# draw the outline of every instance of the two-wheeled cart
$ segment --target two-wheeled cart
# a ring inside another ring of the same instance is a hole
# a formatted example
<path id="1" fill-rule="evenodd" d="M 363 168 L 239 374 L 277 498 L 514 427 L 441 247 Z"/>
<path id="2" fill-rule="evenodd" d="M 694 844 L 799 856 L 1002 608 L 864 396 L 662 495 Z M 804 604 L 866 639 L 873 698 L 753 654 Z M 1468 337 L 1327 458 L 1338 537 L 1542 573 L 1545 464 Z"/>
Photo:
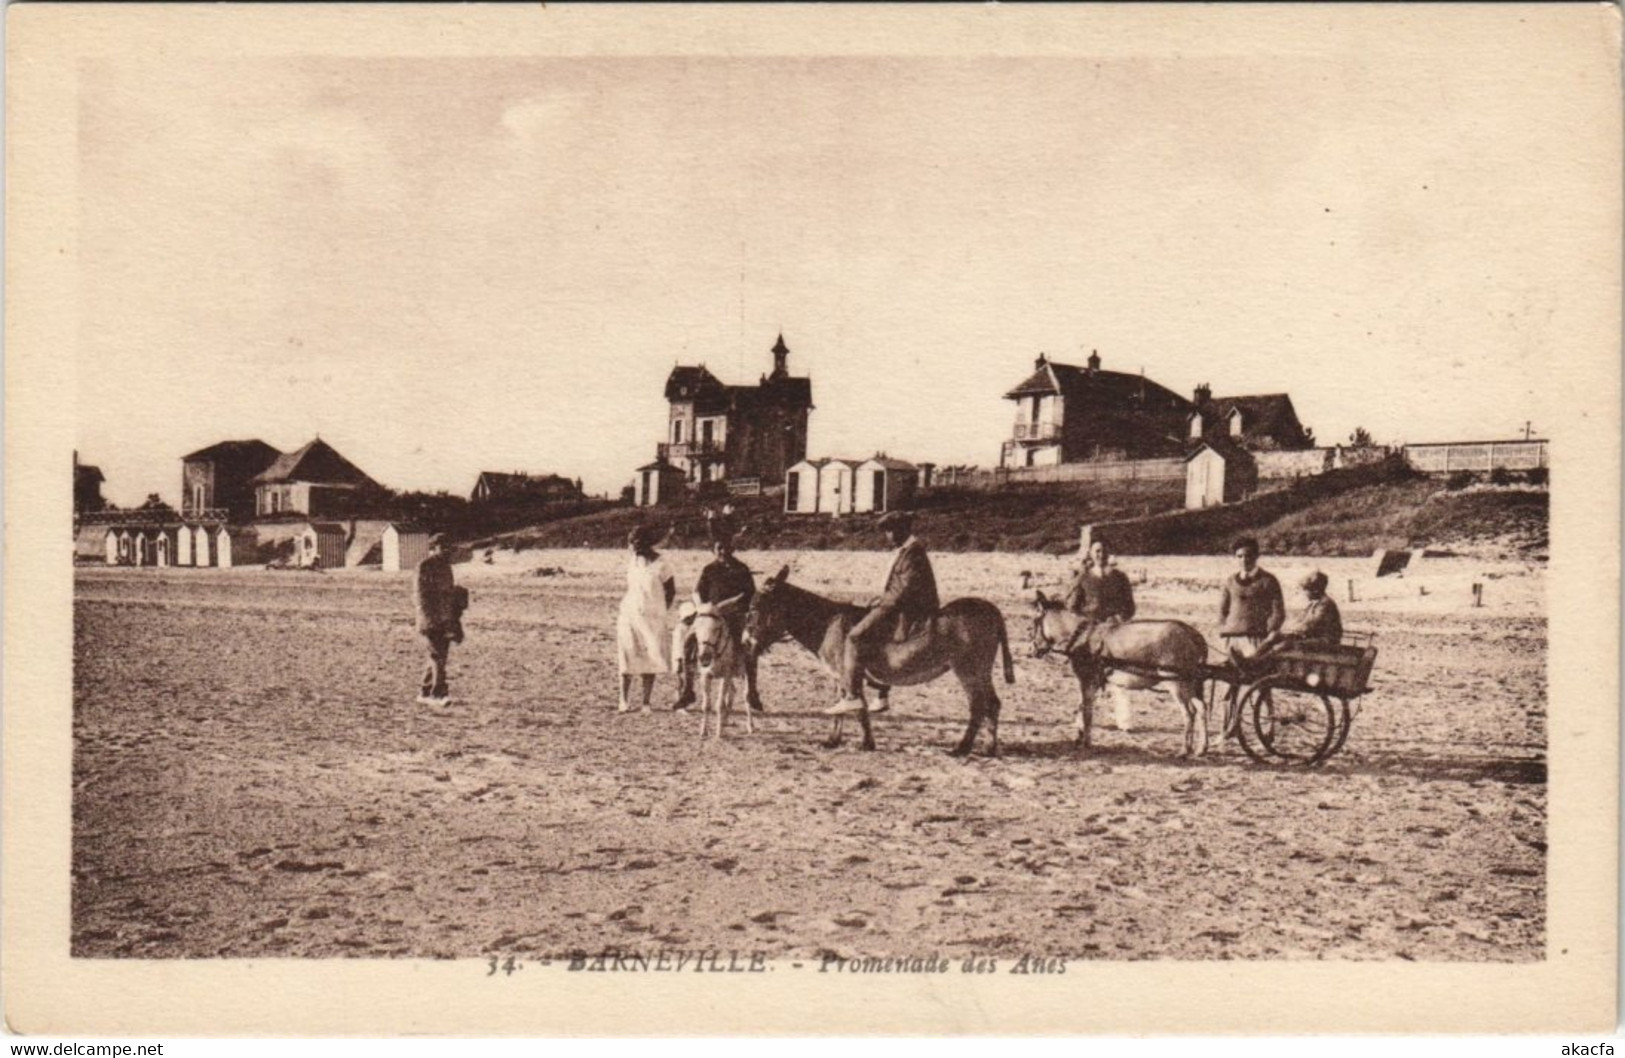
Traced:
<path id="1" fill-rule="evenodd" d="M 1377 652 L 1368 633 L 1346 633 L 1344 644 L 1295 645 L 1278 650 L 1255 662 L 1209 668 L 1209 695 L 1218 695 L 1220 683 L 1226 684 L 1224 732 L 1236 736 L 1245 754 L 1256 762 L 1309 766 L 1320 764 L 1341 750 L 1347 739 L 1360 696 L 1367 694 Z"/>

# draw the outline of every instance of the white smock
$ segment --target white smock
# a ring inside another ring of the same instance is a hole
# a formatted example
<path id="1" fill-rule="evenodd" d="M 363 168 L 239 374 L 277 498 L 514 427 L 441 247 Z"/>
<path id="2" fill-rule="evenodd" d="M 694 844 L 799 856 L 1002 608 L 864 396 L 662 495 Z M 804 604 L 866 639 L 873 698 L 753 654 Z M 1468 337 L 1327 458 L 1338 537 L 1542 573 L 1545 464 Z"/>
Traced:
<path id="1" fill-rule="evenodd" d="M 627 569 L 627 591 L 621 602 L 617 626 L 619 672 L 623 675 L 664 674 L 672 671 L 669 623 L 664 584 L 674 578 L 664 558 L 649 559 L 634 554 Z"/>

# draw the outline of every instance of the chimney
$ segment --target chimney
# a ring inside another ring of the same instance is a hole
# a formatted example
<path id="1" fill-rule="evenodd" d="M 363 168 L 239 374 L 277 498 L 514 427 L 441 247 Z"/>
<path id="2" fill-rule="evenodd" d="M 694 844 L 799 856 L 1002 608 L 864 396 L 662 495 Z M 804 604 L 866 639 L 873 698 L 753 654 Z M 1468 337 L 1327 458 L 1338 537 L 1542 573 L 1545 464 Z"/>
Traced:
<path id="1" fill-rule="evenodd" d="M 1047 358 L 1045 354 L 1041 352 L 1034 362 L 1034 370 L 1036 371 L 1043 370 L 1047 364 Z"/>
<path id="2" fill-rule="evenodd" d="M 1194 402 L 1199 406 L 1207 404 L 1211 399 L 1211 388 L 1209 384 L 1204 383 L 1195 387 L 1194 394 Z"/>
<path id="3" fill-rule="evenodd" d="M 774 367 L 771 378 L 780 379 L 788 376 L 787 361 L 789 350 L 785 343 L 781 331 L 775 345 L 771 350 L 774 357 Z"/>
<path id="4" fill-rule="evenodd" d="M 1098 354 L 1098 350 L 1092 350 L 1091 354 L 1087 361 L 1088 371 L 1092 374 L 1099 370 L 1101 359 Z"/>

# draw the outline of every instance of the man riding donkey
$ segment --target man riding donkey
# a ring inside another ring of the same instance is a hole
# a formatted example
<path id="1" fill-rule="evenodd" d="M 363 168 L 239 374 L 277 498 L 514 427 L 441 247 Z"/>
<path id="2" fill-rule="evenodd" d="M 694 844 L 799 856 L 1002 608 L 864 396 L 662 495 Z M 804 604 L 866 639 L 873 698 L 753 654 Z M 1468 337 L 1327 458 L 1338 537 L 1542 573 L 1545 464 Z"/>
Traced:
<path id="1" fill-rule="evenodd" d="M 1097 661 L 1104 653 L 1106 636 L 1112 629 L 1134 617 L 1136 610 L 1131 583 L 1123 571 L 1112 566 L 1109 545 L 1102 537 L 1092 535 L 1083 565 L 1063 601 L 1066 610 L 1080 616 L 1082 620 L 1062 648 L 1062 653 L 1069 656 L 1080 649 Z M 1128 704 L 1120 688 L 1113 686 L 1111 690 L 1117 729 L 1126 732 L 1131 729 Z"/>
<path id="2" fill-rule="evenodd" d="M 933 568 L 923 543 L 913 535 L 913 515 L 907 512 L 895 511 L 883 515 L 877 523 L 896 550 L 880 596 L 871 602 L 868 613 L 851 627 L 845 639 L 842 669 L 842 698 L 824 711 L 825 715 L 840 715 L 863 711 L 862 690 L 865 666 L 888 643 L 903 642 L 925 631 L 941 608 Z M 884 712 L 888 706 L 883 696 L 868 711 L 872 714 Z"/>
<path id="3" fill-rule="evenodd" d="M 714 559 L 702 569 L 694 594 L 695 604 L 718 604 L 737 597 L 739 601 L 724 617 L 735 643 L 742 643 L 748 608 L 756 589 L 752 573 L 733 551 L 737 531 L 730 508 L 724 507 L 721 512 L 707 511 L 707 524 Z M 696 701 L 695 680 L 697 644 L 692 632 L 692 617 L 686 617 L 681 634 L 682 642 L 678 697 L 673 706 L 674 710 L 685 711 Z M 757 687 L 758 659 L 753 651 L 745 651 L 743 659 L 747 691 L 747 707 L 754 712 L 765 712 Z"/>
<path id="4" fill-rule="evenodd" d="M 965 732 L 951 752 L 960 757 L 971 753 L 984 724 L 990 733 L 990 755 L 998 756 L 998 722 L 1001 705 L 993 679 L 1001 658 L 1005 683 L 1015 679 L 1003 613 L 984 598 L 964 597 L 940 605 L 934 573 L 923 544 L 913 536 L 913 518 L 901 512 L 891 512 L 878 521 L 897 550 L 889 567 L 881 596 L 868 608 L 825 597 L 790 583 L 788 565 L 763 581 L 756 595 L 746 624 L 753 649 L 764 650 L 780 640 L 792 641 L 814 656 L 839 683 L 840 699 L 824 711 L 836 720 L 828 746 L 838 745 L 845 714 L 856 713 L 863 732 L 863 750 L 875 749 L 870 715 L 885 711 L 885 697 L 890 687 L 923 685 L 951 673 L 965 692 L 970 713 Z M 866 709 L 863 691 L 865 684 L 879 691 L 880 703 Z"/>

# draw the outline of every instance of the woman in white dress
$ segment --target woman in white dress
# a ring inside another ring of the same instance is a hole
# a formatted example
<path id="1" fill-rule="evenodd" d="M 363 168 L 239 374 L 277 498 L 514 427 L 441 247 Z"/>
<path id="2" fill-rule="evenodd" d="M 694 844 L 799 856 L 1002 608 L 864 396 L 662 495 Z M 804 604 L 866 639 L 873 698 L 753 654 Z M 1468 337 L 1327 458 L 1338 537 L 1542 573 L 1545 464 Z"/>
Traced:
<path id="1" fill-rule="evenodd" d="M 642 708 L 647 713 L 656 674 L 672 672 L 669 611 L 675 596 L 675 581 L 669 566 L 652 547 L 662 534 L 656 527 L 644 525 L 634 529 L 628 539 L 631 556 L 627 573 L 627 591 L 621 602 L 617 625 L 618 657 L 620 677 L 619 713 L 629 711 L 632 676 L 642 677 Z"/>

